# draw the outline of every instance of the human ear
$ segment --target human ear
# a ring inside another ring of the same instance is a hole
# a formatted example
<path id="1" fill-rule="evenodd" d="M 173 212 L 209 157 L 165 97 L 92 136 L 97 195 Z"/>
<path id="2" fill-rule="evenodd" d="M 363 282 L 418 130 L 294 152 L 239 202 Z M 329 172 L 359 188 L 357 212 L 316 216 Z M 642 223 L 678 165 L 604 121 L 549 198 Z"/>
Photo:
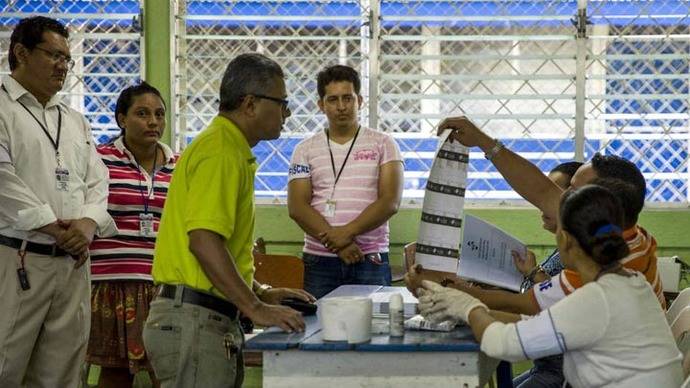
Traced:
<path id="1" fill-rule="evenodd" d="M 243 99 L 240 107 L 242 112 L 248 117 L 255 117 L 256 115 L 256 98 L 252 95 L 246 95 Z"/>
<path id="2" fill-rule="evenodd" d="M 21 43 L 17 43 L 13 48 L 13 52 L 17 60 L 18 64 L 22 64 L 26 63 L 26 59 L 29 54 L 29 50 L 22 44 Z"/>

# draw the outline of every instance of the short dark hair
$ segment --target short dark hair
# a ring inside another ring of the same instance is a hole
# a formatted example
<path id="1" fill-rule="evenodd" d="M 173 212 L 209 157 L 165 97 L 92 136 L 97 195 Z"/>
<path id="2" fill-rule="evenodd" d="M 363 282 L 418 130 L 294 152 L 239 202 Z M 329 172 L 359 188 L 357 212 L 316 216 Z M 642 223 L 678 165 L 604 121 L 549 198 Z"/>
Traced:
<path id="1" fill-rule="evenodd" d="M 342 65 L 334 65 L 326 68 L 318 73 L 317 80 L 317 89 L 320 99 L 323 99 L 325 95 L 325 89 L 327 85 L 333 82 L 345 81 L 352 83 L 356 94 L 360 96 L 361 82 L 360 77 L 357 71 L 353 67 Z"/>
<path id="2" fill-rule="evenodd" d="M 219 111 L 232 111 L 238 108 L 246 95 L 257 94 L 268 94 L 273 86 L 276 78 L 284 79 L 284 74 L 282 69 L 278 63 L 271 59 L 261 54 L 255 53 L 247 53 L 235 57 L 228 65 L 223 76 L 220 89 L 220 100 Z"/>
<path id="3" fill-rule="evenodd" d="M 11 35 L 8 53 L 8 59 L 10 70 L 13 71 L 18 67 L 19 63 L 14 53 L 14 49 L 17 44 L 21 44 L 30 50 L 34 49 L 37 45 L 43 41 L 43 33 L 47 31 L 52 31 L 68 39 L 69 33 L 63 24 L 54 19 L 42 16 L 35 16 L 20 20 L 14 29 Z"/>
<path id="4" fill-rule="evenodd" d="M 575 190 L 566 191 L 561 199 L 559 215 L 562 228 L 573 236 L 585 253 L 589 255 L 594 261 L 603 266 L 610 266 L 628 255 L 629 249 L 622 235 L 622 224 L 624 220 L 623 211 L 621 200 L 605 187 L 589 184 Z"/>
<path id="5" fill-rule="evenodd" d="M 571 179 L 575 173 L 583 164 L 582 162 L 572 161 L 568 161 L 570 162 L 565 162 L 561 163 L 552 169 L 549 173 L 555 173 L 557 172 L 566 175 Z"/>
<path id="6" fill-rule="evenodd" d="M 646 183 L 643 175 L 634 163 L 616 155 L 603 155 L 596 153 L 590 161 L 594 170 L 598 178 L 615 178 L 631 184 L 636 188 L 636 195 L 630 198 L 632 203 L 626 205 L 631 207 L 630 214 L 638 215 L 642 210 L 644 206 L 646 191 Z"/>
<path id="7" fill-rule="evenodd" d="M 140 84 L 135 85 L 125 88 L 120 94 L 117 100 L 115 110 L 115 119 L 118 126 L 122 131 L 121 135 L 123 135 L 125 130 L 122 126 L 119 120 L 119 114 L 126 115 L 133 103 L 135 98 L 144 94 L 153 94 L 159 97 L 165 107 L 165 102 L 159 90 L 143 80 Z"/>
<path id="8" fill-rule="evenodd" d="M 638 191 L 634 185 L 621 179 L 613 178 L 601 178 L 599 177 L 588 183 L 595 185 L 601 186 L 607 189 L 620 200 L 623 211 L 623 222 L 621 226 L 625 229 L 629 229 L 637 224 L 640 209 L 637 207 L 636 203 L 638 199 Z"/>

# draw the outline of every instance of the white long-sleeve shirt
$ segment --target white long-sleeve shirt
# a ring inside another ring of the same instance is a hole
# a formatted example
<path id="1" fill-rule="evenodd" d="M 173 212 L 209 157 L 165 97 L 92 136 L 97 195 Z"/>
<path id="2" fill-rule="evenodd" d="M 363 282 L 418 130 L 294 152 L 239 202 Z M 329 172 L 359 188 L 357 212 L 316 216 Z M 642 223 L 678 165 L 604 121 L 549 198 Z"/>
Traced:
<path id="1" fill-rule="evenodd" d="M 84 116 L 61 102 L 59 97 L 53 96 L 44 107 L 34 96 L 10 76 L 3 76 L 0 91 L 0 235 L 24 239 L 37 243 L 52 244 L 55 239 L 45 234 L 31 231 L 60 219 L 90 218 L 96 222 L 98 235 L 113 235 L 116 231 L 114 222 L 107 212 L 108 180 L 107 170 L 96 153 L 89 125 Z M 57 136 L 59 110 L 62 118 L 59 148 L 62 166 L 69 171 L 68 191 L 59 191 L 56 187 L 56 175 L 57 161 L 54 146 L 36 121 L 19 102 L 23 103 L 43 125 L 55 141 Z"/>
<path id="2" fill-rule="evenodd" d="M 680 362 L 682 357 L 677 347 L 658 301 L 648 282 L 640 274 L 630 277 L 607 273 L 595 282 L 590 282 L 534 317 L 510 324 L 495 322 L 488 326 L 482 337 L 481 348 L 487 355 L 511 361 L 539 358 L 555 354 L 564 354 L 564 373 L 567 381 L 574 387 L 604 387 L 653 388 L 678 387 L 684 378 Z"/>

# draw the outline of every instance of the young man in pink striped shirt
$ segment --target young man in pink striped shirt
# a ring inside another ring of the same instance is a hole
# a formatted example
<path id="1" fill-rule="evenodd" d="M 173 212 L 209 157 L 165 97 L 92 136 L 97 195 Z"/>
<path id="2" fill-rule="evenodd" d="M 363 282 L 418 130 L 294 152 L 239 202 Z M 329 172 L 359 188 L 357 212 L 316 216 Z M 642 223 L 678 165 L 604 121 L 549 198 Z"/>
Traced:
<path id="1" fill-rule="evenodd" d="M 289 172 L 288 205 L 290 216 L 305 232 L 303 255 L 305 270 L 305 290 L 319 298 L 343 284 L 371 284 L 390 285 L 391 277 L 388 256 L 389 238 L 388 219 L 398 211 L 403 187 L 403 164 L 399 149 L 391 135 L 358 125 L 358 113 L 364 101 L 360 93 L 361 82 L 358 73 L 350 66 L 334 65 L 318 73 L 317 88 L 319 95 L 318 106 L 328 119 L 328 128 L 319 131 L 299 144 L 294 151 Z"/>

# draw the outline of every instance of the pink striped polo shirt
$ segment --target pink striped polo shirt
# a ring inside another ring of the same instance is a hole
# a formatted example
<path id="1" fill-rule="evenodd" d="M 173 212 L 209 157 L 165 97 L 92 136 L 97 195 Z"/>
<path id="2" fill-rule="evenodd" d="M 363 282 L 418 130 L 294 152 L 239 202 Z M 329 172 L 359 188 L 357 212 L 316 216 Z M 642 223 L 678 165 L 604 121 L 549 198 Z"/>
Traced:
<path id="1" fill-rule="evenodd" d="M 289 181 L 296 179 L 311 179 L 312 191 L 311 206 L 316 210 L 333 226 L 345 225 L 354 219 L 368 206 L 378 198 L 378 182 L 380 166 L 393 161 L 402 161 L 400 151 L 393 137 L 389 134 L 362 127 L 333 193 L 333 199 L 337 203 L 334 217 L 325 217 L 325 204 L 332 192 L 335 179 L 328 149 L 325 131 L 320 131 L 299 143 L 293 152 L 289 173 Z M 355 242 L 364 253 L 389 252 L 389 228 L 387 222 L 377 228 L 356 237 Z M 322 245 L 319 240 L 305 234 L 304 252 L 321 256 L 338 257 Z M 339 172 L 351 143 L 340 144 L 330 141 L 336 172 Z"/>

